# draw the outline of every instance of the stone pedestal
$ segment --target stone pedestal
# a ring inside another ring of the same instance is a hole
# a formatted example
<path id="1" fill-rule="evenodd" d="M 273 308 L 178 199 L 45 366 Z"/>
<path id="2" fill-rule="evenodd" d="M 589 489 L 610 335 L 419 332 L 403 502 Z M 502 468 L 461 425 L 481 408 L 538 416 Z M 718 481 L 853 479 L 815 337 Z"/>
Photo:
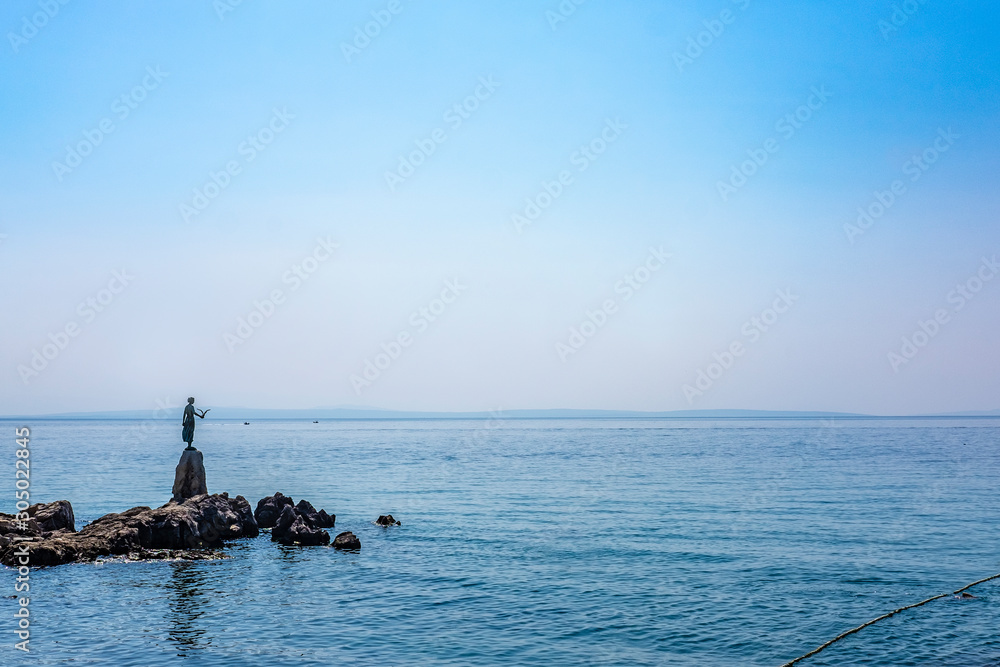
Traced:
<path id="1" fill-rule="evenodd" d="M 187 448 L 183 451 L 175 472 L 175 479 L 172 491 L 172 501 L 179 502 L 197 495 L 207 494 L 206 476 L 202 452 L 193 448 Z"/>

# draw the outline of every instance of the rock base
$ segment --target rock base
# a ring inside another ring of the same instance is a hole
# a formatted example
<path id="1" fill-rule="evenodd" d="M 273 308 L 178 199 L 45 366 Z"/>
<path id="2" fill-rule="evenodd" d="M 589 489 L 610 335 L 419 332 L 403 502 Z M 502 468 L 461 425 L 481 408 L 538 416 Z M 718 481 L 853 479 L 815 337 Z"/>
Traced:
<path id="1" fill-rule="evenodd" d="M 125 555 L 158 549 L 190 551 L 220 547 L 226 540 L 258 536 L 259 530 L 248 501 L 240 495 L 233 499 L 225 494 L 201 495 L 178 502 L 172 501 L 160 508 L 138 507 L 123 512 L 105 515 L 76 532 L 70 527 L 48 532 L 41 532 L 29 540 L 13 542 L 9 534 L 5 536 L 8 543 L 0 548 L 0 563 L 16 567 L 21 550 L 26 549 L 31 567 L 56 565 L 76 561 L 91 561 L 104 556 Z M 65 522 L 66 516 L 64 511 L 59 521 Z M 58 501 L 68 506 L 68 501 Z"/>
<path id="2" fill-rule="evenodd" d="M 278 492 L 274 495 L 260 500 L 254 513 L 260 527 L 272 527 L 271 540 L 283 544 L 308 546 L 330 544 L 330 534 L 323 528 L 332 528 L 335 523 L 335 515 L 331 515 L 323 510 L 317 510 L 309 501 L 301 500 L 296 506 L 291 498 Z"/>
<path id="3" fill-rule="evenodd" d="M 312 504 L 302 499 L 296 506 L 292 498 L 276 491 L 275 495 L 261 499 L 258 503 L 254 512 L 254 516 L 260 528 L 274 528 L 285 507 L 293 507 L 297 515 L 301 515 L 306 518 L 309 525 L 319 528 L 329 528 L 334 526 L 336 515 L 329 514 L 324 510 L 316 510 Z"/>
<path id="4" fill-rule="evenodd" d="M 29 506 L 25 512 L 28 516 L 27 520 L 18 520 L 17 516 L 0 513 L 0 550 L 13 542 L 14 535 L 26 536 L 34 538 L 52 537 L 53 535 L 66 532 L 71 533 L 75 532 L 75 518 L 71 504 L 67 501 L 63 500 L 45 504 L 37 504 Z"/>
<path id="5" fill-rule="evenodd" d="M 203 459 L 203 454 L 192 446 L 183 450 L 178 464 L 175 470 L 175 479 L 172 489 L 172 501 L 178 502 L 201 495 L 207 494 L 206 474 Z"/>
<path id="6" fill-rule="evenodd" d="M 361 550 L 361 544 L 360 539 L 355 536 L 352 532 L 347 531 L 338 534 L 334 540 L 333 545 L 334 548 L 344 550 Z"/>

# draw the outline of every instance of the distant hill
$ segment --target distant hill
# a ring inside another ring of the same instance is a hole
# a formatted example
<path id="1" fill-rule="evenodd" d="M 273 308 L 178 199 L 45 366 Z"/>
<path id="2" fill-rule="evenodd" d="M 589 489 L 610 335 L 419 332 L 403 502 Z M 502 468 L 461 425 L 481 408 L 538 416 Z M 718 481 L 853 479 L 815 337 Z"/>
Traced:
<path id="1" fill-rule="evenodd" d="M 212 407 L 207 419 L 234 420 L 267 419 L 481 419 L 495 418 L 516 419 L 736 419 L 759 418 L 782 419 L 809 418 L 860 418 L 868 415 L 846 413 L 743 410 L 694 410 L 651 412 L 633 411 L 564 409 L 504 410 L 477 412 L 430 412 L 385 410 L 376 408 L 356 407 L 301 409 L 270 409 L 227 407 Z M 159 411 L 143 410 L 63 413 L 43 415 L 7 417 L 3 419 L 25 418 L 64 419 L 180 419 L 182 407 Z"/>
<path id="2" fill-rule="evenodd" d="M 207 419 L 228 420 L 274 419 L 329 420 L 362 420 L 385 419 L 401 420 L 422 419 L 488 419 L 492 418 L 515 419 L 820 419 L 938 418 L 949 417 L 1000 417 L 1000 410 L 912 416 L 882 416 L 853 413 L 810 411 L 777 411 L 729 409 L 719 410 L 688 410 L 651 412 L 610 410 L 560 409 L 522 409 L 468 412 L 430 412 L 389 410 L 359 406 L 305 409 L 270 409 L 208 406 L 212 408 Z M 175 419 L 180 422 L 182 406 L 161 411 L 141 410 L 62 413 L 57 414 L 5 416 L 0 419 Z"/>
<path id="3" fill-rule="evenodd" d="M 933 415 L 930 416 L 943 416 L 966 417 L 1000 417 L 1000 409 L 996 410 L 988 411 L 971 411 Z"/>

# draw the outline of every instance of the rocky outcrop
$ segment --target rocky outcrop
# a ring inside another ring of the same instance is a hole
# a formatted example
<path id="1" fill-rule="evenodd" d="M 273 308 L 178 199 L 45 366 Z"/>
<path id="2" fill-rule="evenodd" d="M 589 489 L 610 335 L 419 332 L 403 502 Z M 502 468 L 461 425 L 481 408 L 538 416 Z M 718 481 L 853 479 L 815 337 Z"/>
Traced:
<path id="1" fill-rule="evenodd" d="M 260 528 L 272 528 L 276 525 L 277 520 L 285 506 L 294 506 L 294 502 L 291 497 L 284 496 L 281 492 L 277 492 L 272 496 L 260 499 L 254 512 L 254 516 Z"/>
<path id="2" fill-rule="evenodd" d="M 380 515 L 374 523 L 377 525 L 386 527 L 391 526 L 399 526 L 402 524 L 397 520 L 391 515 Z"/>
<path id="3" fill-rule="evenodd" d="M 37 504 L 30 506 L 27 510 L 27 514 L 38 526 L 42 532 L 49 532 L 63 530 L 75 532 L 75 519 L 72 507 L 69 501 L 61 500 L 45 504 Z"/>
<path id="4" fill-rule="evenodd" d="M 361 546 L 360 540 L 352 532 L 346 531 L 337 535 L 333 543 L 333 547 L 337 549 L 348 550 L 360 550 Z"/>
<path id="5" fill-rule="evenodd" d="M 43 531 L 27 540 L 5 545 L 0 548 L 0 564 L 15 565 L 23 549 L 28 551 L 27 559 L 33 567 L 53 565 L 76 561 L 92 561 L 102 556 L 127 555 L 156 549 L 189 551 L 216 548 L 226 540 L 258 536 L 259 530 L 248 501 L 240 495 L 233 499 L 225 494 L 200 495 L 178 502 L 172 501 L 160 508 L 136 507 L 121 513 L 108 514 L 83 527 L 79 532 L 73 532 L 72 525 L 49 532 Z M 72 517 L 72 509 L 65 500 L 44 507 L 65 503 L 66 508 L 37 510 L 33 519 L 38 526 L 65 524 L 68 517 Z M 40 515 L 43 523 L 37 522 Z"/>
<path id="6" fill-rule="evenodd" d="M 75 519 L 71 504 L 67 501 L 62 500 L 44 504 L 36 504 L 29 506 L 25 512 L 28 518 L 22 521 L 18 520 L 16 515 L 11 515 L 0 513 L 0 537 L 16 533 L 22 535 L 37 536 L 58 531 L 75 531 Z"/>
<path id="7" fill-rule="evenodd" d="M 175 471 L 175 479 L 172 490 L 172 501 L 179 502 L 197 496 L 207 494 L 206 476 L 202 453 L 198 449 L 188 448 L 183 451 Z"/>
<path id="8" fill-rule="evenodd" d="M 288 545 L 322 545 L 331 543 L 329 533 L 322 529 L 334 527 L 335 517 L 322 510 L 317 511 L 312 504 L 302 499 L 296 506 L 290 498 L 277 492 L 274 496 L 263 499 L 259 502 L 255 514 L 261 520 L 270 521 L 276 508 L 281 509 L 273 523 L 271 540 Z"/>
<path id="9" fill-rule="evenodd" d="M 330 515 L 324 510 L 317 510 L 307 501 L 301 500 L 295 507 L 296 511 L 300 514 L 306 517 L 311 525 L 321 528 L 332 528 L 335 524 L 335 515 Z"/>
<path id="10" fill-rule="evenodd" d="M 317 511 L 312 504 L 305 500 L 300 500 L 296 506 L 292 498 L 276 492 L 274 496 L 264 498 L 259 501 L 253 515 L 261 528 L 274 528 L 285 507 L 292 507 L 297 515 L 301 515 L 307 525 L 316 528 L 329 528 L 335 525 L 335 515 L 330 515 L 324 510 Z"/>
<path id="11" fill-rule="evenodd" d="M 303 514 L 299 513 L 295 507 L 285 506 L 276 524 L 272 530 L 272 540 L 286 545 L 313 546 L 329 544 L 330 540 L 329 533 L 321 528 L 311 525 Z"/>

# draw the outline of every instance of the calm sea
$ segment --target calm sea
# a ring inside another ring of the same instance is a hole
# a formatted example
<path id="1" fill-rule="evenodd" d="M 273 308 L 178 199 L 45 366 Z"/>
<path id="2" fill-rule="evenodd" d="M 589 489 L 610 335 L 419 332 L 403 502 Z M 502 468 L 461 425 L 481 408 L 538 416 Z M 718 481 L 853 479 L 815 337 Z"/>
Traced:
<path id="1" fill-rule="evenodd" d="M 31 571 L 31 655 L 14 652 L 14 570 L 1 570 L 0 664 L 51 665 L 436 665 L 779 665 L 852 627 L 893 609 L 1000 572 L 1000 420 L 674 421 L 588 420 L 498 420 L 474 421 L 311 421 L 198 422 L 195 444 L 205 453 L 209 491 L 244 495 L 251 503 L 279 491 L 338 515 L 334 533 L 351 529 L 363 542 L 361 553 L 275 546 L 268 536 L 232 543 L 219 561 L 77 564 Z M 107 512 L 166 502 L 181 449 L 179 424 L 163 421 L 33 421 L 31 478 L 34 501 L 71 500 L 79 527 Z M 1000 665 L 1000 584 L 977 586 L 972 600 L 943 599 L 903 613 L 852 636 L 802 665 Z M 14 422 L 8 428 L 8 492 L 0 492 L 0 511 L 13 511 Z M 388 530 L 370 524 L 381 513 L 393 513 L 404 525 Z"/>

